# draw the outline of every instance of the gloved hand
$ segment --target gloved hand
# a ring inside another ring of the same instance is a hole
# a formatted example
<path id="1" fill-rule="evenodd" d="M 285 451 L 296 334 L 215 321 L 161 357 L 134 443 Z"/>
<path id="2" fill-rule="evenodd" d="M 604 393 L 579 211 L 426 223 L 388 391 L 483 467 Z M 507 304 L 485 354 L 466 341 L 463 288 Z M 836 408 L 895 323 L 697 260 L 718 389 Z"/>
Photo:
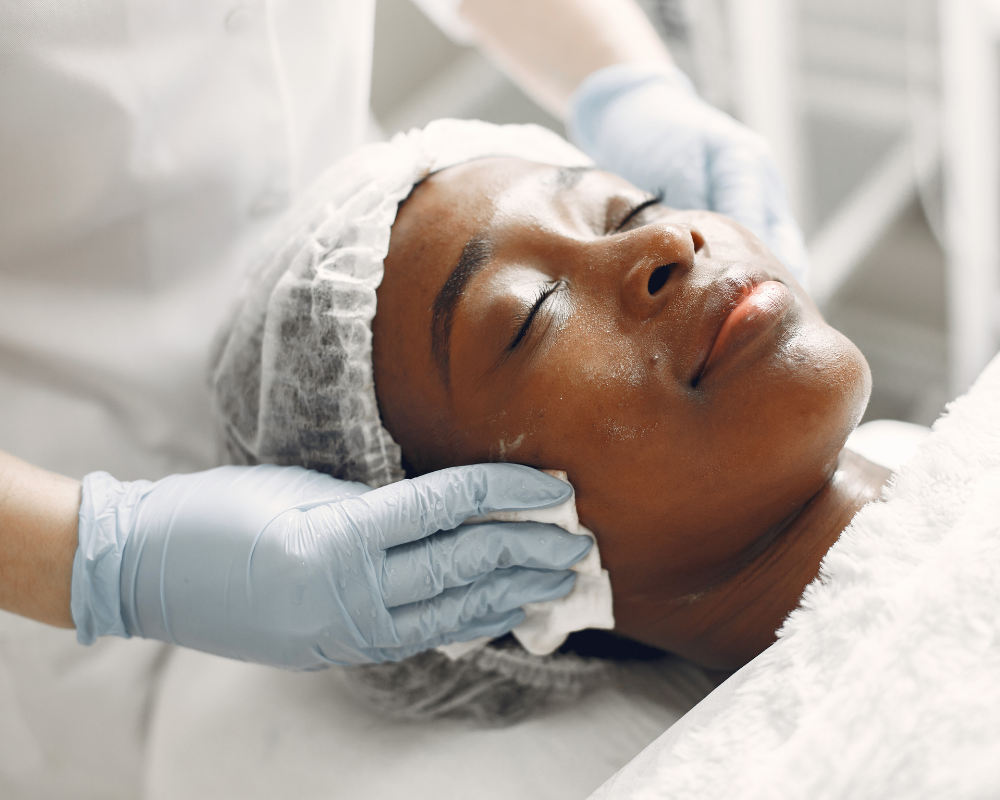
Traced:
<path id="1" fill-rule="evenodd" d="M 807 278 L 808 262 L 802 234 L 790 210 L 787 194 L 767 144 L 757 133 L 700 99 L 687 76 L 671 65 L 619 64 L 597 71 L 584 80 L 571 98 L 566 126 L 571 139 L 603 168 L 616 173 L 649 192 L 662 192 L 664 205 L 681 209 L 707 209 L 729 216 L 756 234 L 804 286 Z"/>
<path id="2" fill-rule="evenodd" d="M 543 508 L 567 500 L 572 490 L 560 481 L 522 465 L 492 464 L 448 469 L 373 490 L 298 467 L 227 467 L 150 482 L 121 483 L 105 473 L 91 473 L 84 480 L 72 590 L 72 611 L 81 644 L 104 634 L 153 638 L 233 658 L 298 669 L 397 660 L 441 644 L 506 633 L 523 619 L 522 604 L 558 598 L 571 590 L 576 574 L 566 570 L 590 550 L 591 539 L 538 523 L 487 523 L 456 527 L 468 517 L 503 509 Z"/>

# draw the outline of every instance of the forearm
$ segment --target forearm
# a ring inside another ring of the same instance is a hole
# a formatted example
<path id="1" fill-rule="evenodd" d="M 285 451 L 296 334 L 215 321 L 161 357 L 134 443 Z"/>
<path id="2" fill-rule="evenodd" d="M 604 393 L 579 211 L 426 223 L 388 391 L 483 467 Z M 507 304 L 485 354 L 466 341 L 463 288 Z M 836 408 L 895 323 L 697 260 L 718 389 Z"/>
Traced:
<path id="1" fill-rule="evenodd" d="M 501 3 L 494 0 L 464 0 L 460 8 L 460 16 L 475 31 L 481 47 L 539 103 L 558 116 L 564 116 L 570 96 L 586 77 L 597 70 L 614 64 L 634 62 L 670 62 L 669 53 L 643 12 L 633 0 L 506 0 Z"/>
<path id="2" fill-rule="evenodd" d="M 70 607 L 73 561 L 77 546 L 77 531 L 81 486 L 79 482 L 35 467 L 0 451 L 0 608 L 43 622 L 62 627 L 74 628 Z"/>

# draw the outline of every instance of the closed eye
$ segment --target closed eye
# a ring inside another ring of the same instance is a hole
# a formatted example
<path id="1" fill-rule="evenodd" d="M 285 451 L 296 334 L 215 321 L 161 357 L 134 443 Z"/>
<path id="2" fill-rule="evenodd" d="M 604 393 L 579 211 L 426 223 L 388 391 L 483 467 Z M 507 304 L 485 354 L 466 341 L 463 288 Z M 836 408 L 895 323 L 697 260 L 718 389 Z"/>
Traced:
<path id="1" fill-rule="evenodd" d="M 629 209 L 622 220 L 615 225 L 611 232 L 617 233 L 622 231 L 626 225 L 648 208 L 661 203 L 664 197 L 663 191 L 659 190 L 653 195 Z"/>
<path id="2" fill-rule="evenodd" d="M 564 285 L 561 280 L 553 284 L 539 287 L 534 300 L 527 312 L 520 316 L 521 323 L 511 338 L 505 350 L 509 353 L 513 352 L 529 334 L 533 323 L 539 311 L 547 299 Z"/>

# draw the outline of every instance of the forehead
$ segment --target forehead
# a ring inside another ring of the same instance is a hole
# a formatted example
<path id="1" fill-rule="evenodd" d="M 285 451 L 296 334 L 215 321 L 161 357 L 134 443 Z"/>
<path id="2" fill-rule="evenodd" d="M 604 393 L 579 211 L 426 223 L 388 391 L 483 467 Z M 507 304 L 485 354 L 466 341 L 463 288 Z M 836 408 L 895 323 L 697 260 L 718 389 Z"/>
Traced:
<path id="1" fill-rule="evenodd" d="M 581 174 L 581 169 L 566 169 L 513 158 L 485 158 L 447 168 L 431 175 L 417 188 L 401 209 L 400 216 L 441 217 L 483 225 L 498 211 L 507 210 L 514 198 L 541 200 L 552 196 L 554 189 L 567 184 L 569 176 Z"/>
<path id="2" fill-rule="evenodd" d="M 392 228 L 389 253 L 386 260 L 387 278 L 408 283 L 412 290 L 437 291 L 446 279 L 468 241 L 483 233 L 498 217 L 516 218 L 544 215 L 544 206 L 560 180 L 560 170 L 556 167 L 510 158 L 486 158 L 454 166 L 433 174 L 420 184 L 402 205 Z"/>
<path id="3" fill-rule="evenodd" d="M 598 176 L 617 182 L 621 180 L 588 166 L 556 166 L 507 157 L 489 157 L 453 166 L 434 173 L 421 183 L 401 208 L 399 218 L 432 216 L 439 219 L 443 216 L 456 220 L 474 221 L 482 225 L 493 215 L 529 216 L 544 209 L 553 207 L 556 202 L 572 195 L 572 190 L 585 179 Z"/>

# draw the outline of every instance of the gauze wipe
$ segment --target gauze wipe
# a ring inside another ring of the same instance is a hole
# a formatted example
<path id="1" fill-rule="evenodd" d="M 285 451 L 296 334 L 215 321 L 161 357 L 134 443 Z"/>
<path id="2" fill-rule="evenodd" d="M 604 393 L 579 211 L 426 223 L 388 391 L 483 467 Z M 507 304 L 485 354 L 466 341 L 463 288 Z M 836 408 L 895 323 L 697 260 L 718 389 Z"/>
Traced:
<path id="1" fill-rule="evenodd" d="M 538 522 L 556 525 L 571 533 L 590 537 L 595 542 L 588 554 L 570 568 L 578 574 L 574 587 L 566 596 L 548 602 L 527 604 L 523 608 L 526 619 L 511 632 L 530 654 L 541 656 L 550 654 L 562 645 L 571 632 L 587 629 L 614 629 L 614 622 L 611 583 L 607 570 L 602 568 L 598 545 L 591 531 L 579 523 L 574 494 L 562 504 L 548 508 L 523 511 L 499 511 L 480 517 L 469 517 L 464 524 L 492 521 L 513 522 Z M 489 638 L 478 639 L 441 646 L 437 649 L 455 660 L 486 645 Z M 542 470 L 563 482 L 569 483 L 566 472 L 558 470 Z"/>

